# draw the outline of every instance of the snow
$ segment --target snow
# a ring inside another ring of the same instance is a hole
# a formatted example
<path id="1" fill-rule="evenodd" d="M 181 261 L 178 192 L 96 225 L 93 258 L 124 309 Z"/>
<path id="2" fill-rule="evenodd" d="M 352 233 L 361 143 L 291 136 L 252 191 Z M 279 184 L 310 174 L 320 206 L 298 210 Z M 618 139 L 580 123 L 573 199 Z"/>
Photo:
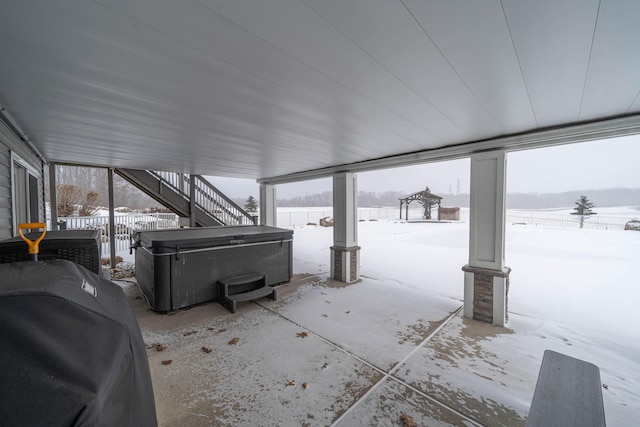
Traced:
<path id="1" fill-rule="evenodd" d="M 511 267 L 508 323 L 504 328 L 463 318 L 459 313 L 463 303 L 463 267 L 468 261 L 468 223 L 409 222 L 393 219 L 358 222 L 361 280 L 349 285 L 329 279 L 330 248 L 333 242 L 333 228 L 305 225 L 294 227 L 293 256 L 294 281 L 278 288 L 278 300 L 241 304 L 234 315 L 217 304 L 208 304 L 167 316 L 149 312 L 141 299 L 133 299 L 146 344 L 161 343 L 167 347 L 163 352 L 148 350 L 160 425 L 330 425 L 339 426 L 398 425 L 400 416 L 409 414 L 418 425 L 525 425 L 544 351 L 549 349 L 596 364 L 600 370 L 607 425 L 614 426 L 635 425 L 640 417 L 640 334 L 636 319 L 640 298 L 640 231 L 580 229 L 554 229 L 508 224 L 506 230 L 506 265 Z M 201 347 L 213 348 L 211 355 L 202 352 Z M 174 362 L 167 367 L 160 362 L 168 358 Z"/>
<path id="2" fill-rule="evenodd" d="M 599 365 L 602 382 L 608 386 L 602 389 L 608 426 L 630 426 L 640 418 L 640 331 L 637 327 L 637 308 L 640 304 L 640 233 L 634 231 L 561 229 L 543 229 L 518 225 L 507 225 L 506 265 L 511 267 L 509 302 L 510 319 L 505 329 L 481 325 L 456 316 L 397 371 L 398 378 L 417 388 L 464 401 L 472 412 L 477 401 L 501 411 L 500 417 L 525 418 L 530 403 L 531 385 L 537 376 L 543 351 L 552 349 Z M 362 282 L 344 289 L 302 288 L 305 295 L 298 304 L 288 304 L 281 313 L 295 321 L 312 318 L 304 325 L 339 343 L 385 372 L 417 343 L 411 341 L 411 327 L 430 328 L 430 322 L 459 307 L 463 298 L 463 274 L 460 268 L 468 262 L 468 223 L 409 223 L 396 220 L 359 222 L 359 239 Z M 327 272 L 333 233 L 331 228 L 305 226 L 294 228 L 294 272 L 314 275 Z M 395 322 L 407 331 L 407 344 L 397 345 L 398 337 L 377 334 L 374 351 L 370 344 L 383 322 Z M 389 392 L 390 386 L 387 382 L 361 403 L 364 409 L 381 394 Z M 403 298 L 404 310 L 390 312 L 386 299 Z M 467 335 L 472 328 L 484 329 L 481 340 Z M 334 309 L 328 318 L 320 315 L 330 306 Z M 610 211 L 627 214 L 632 211 L 617 208 Z M 345 419 L 356 422 L 353 413 Z M 441 357 L 448 347 L 451 355 Z M 360 416 L 363 409 L 353 411 Z M 427 297 L 430 305 L 422 304 Z"/>

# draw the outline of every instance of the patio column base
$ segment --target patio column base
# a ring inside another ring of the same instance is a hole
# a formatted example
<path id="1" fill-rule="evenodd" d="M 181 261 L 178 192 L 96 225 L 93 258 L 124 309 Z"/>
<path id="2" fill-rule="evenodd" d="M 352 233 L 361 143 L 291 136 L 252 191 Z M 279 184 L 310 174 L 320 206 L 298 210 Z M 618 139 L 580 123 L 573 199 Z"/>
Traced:
<path id="1" fill-rule="evenodd" d="M 464 316 L 476 320 L 500 326 L 504 326 L 508 319 L 508 303 L 509 275 L 511 271 L 510 267 L 505 267 L 501 270 L 494 270 L 466 265 L 461 268 L 465 272 L 464 291 Z"/>
<path id="2" fill-rule="evenodd" d="M 361 248 L 359 246 L 345 247 L 331 246 L 331 270 L 330 274 L 332 279 L 348 283 L 352 283 L 359 280 L 359 252 Z"/>

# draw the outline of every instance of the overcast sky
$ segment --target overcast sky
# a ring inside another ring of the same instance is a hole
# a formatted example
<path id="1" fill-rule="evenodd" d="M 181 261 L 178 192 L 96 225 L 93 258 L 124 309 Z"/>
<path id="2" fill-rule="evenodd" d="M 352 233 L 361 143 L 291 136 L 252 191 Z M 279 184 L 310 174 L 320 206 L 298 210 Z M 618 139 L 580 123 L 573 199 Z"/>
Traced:
<path id="1" fill-rule="evenodd" d="M 623 187 L 630 188 L 640 188 L 640 136 L 632 136 L 592 142 L 580 143 L 540 149 L 510 152 L 507 161 L 507 191 L 511 193 L 520 192 L 556 193 L 566 191 Z M 470 176 L 469 158 L 459 160 L 369 172 L 358 173 L 358 190 L 371 192 L 400 191 L 409 193 L 421 190 L 427 185 L 435 193 L 456 193 L 459 181 L 460 193 L 468 193 Z M 332 190 L 332 182 L 330 178 L 289 184 L 277 185 L 277 198 L 285 199 Z M 211 181 L 221 190 L 231 197 L 245 198 L 251 195 L 257 198 L 259 194 L 258 186 L 254 180 L 212 177 Z"/>

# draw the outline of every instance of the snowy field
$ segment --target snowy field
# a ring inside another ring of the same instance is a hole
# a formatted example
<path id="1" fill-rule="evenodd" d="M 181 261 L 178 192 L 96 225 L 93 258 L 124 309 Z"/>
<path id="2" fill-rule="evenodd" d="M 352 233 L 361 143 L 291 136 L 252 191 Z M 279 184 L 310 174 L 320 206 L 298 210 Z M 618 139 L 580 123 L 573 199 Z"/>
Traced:
<path id="1" fill-rule="evenodd" d="M 509 221 L 509 216 L 518 214 L 510 209 L 507 218 L 506 264 L 510 268 L 509 321 L 506 328 L 497 328 L 481 341 L 460 339 L 473 326 L 458 317 L 451 319 L 440 332 L 396 368 L 393 375 L 407 384 L 429 393 L 490 402 L 501 402 L 496 411 L 505 406 L 512 409 L 501 416 L 518 420 L 526 416 L 531 396 L 530 381 L 535 381 L 544 349 L 550 349 L 596 364 L 600 369 L 606 417 L 608 426 L 635 426 L 640 417 L 640 333 L 636 319 L 640 302 L 640 232 L 605 229 L 553 228 L 539 225 L 528 219 L 536 216 L 569 215 L 570 209 L 524 212 L 524 221 Z M 376 334 L 387 322 L 397 322 L 401 325 L 426 324 L 461 305 L 463 297 L 463 274 L 460 268 L 468 262 L 468 223 L 407 222 L 396 219 L 397 211 L 381 209 L 360 214 L 359 236 L 362 283 L 340 290 L 317 290 L 305 295 L 305 304 L 282 307 L 281 315 L 302 322 L 345 348 L 350 349 L 383 368 L 404 359 L 409 343 L 396 346 L 395 337 Z M 294 239 L 294 273 L 326 276 L 329 269 L 329 249 L 332 244 L 333 229 L 305 224 L 332 214 L 330 209 L 288 208 L 279 212 L 279 226 L 287 227 L 284 216 L 293 219 Z M 378 317 L 363 317 L 346 329 L 344 324 L 332 324 L 324 316 L 310 317 L 308 312 L 324 305 L 330 295 L 346 309 L 360 304 L 373 306 L 371 313 L 380 313 Z M 396 392 L 386 383 L 374 389 L 358 410 L 380 407 L 380 400 Z M 598 217 L 638 218 L 640 211 L 634 207 L 598 209 Z M 393 298 L 397 294 L 407 298 L 406 311 L 386 312 L 385 298 Z M 477 373 L 478 365 L 490 372 L 499 364 L 504 365 L 494 378 L 480 378 Z M 363 414 L 356 410 L 346 413 L 342 425 L 352 425 Z M 432 360 L 442 360 L 442 350 L 454 354 L 449 364 L 434 364 Z M 429 308 L 421 311 L 419 301 L 429 300 Z M 510 371 L 516 379 L 503 378 Z M 388 219 L 369 220 L 386 214 Z M 494 387 L 494 381 L 499 381 L 502 387 Z"/>
<path id="2" fill-rule="evenodd" d="M 579 217 L 572 215 L 573 208 L 556 208 L 552 209 L 506 209 L 506 223 L 515 223 L 531 225 L 542 228 L 579 228 Z M 591 229 L 623 229 L 626 222 L 635 218 L 640 218 L 640 208 L 635 206 L 607 207 L 593 209 L 597 214 L 585 220 L 584 228 Z M 332 207 L 278 207 L 277 222 L 279 226 L 289 227 L 305 225 L 311 223 L 318 224 L 321 218 L 333 216 Z M 400 219 L 400 211 L 399 207 L 358 207 L 358 220 L 385 219 Z M 408 211 L 409 220 L 422 220 L 423 210 L 418 203 L 413 203 Z M 469 208 L 460 208 L 459 219 L 464 222 L 469 222 Z M 402 217 L 406 219 L 406 212 L 403 208 Z"/>
<path id="3" fill-rule="evenodd" d="M 463 376 L 466 390 L 451 390 L 481 396 L 483 400 L 509 403 L 521 413 L 528 410 L 530 390 L 520 390 L 517 383 L 498 378 L 505 388 L 488 387 L 487 381 L 472 374 L 478 363 L 501 363 L 502 355 L 509 360 L 511 371 L 526 371 L 526 375 L 537 375 L 543 350 L 550 349 L 594 363 L 600 368 L 607 422 L 609 426 L 637 425 L 640 415 L 640 330 L 636 323 L 640 297 L 640 232 L 610 230 L 548 229 L 509 224 L 507 228 L 506 265 L 512 268 L 509 301 L 510 318 L 506 328 L 496 328 L 495 336 L 464 348 L 465 343 L 459 343 L 450 366 L 431 366 L 428 373 L 423 372 L 441 346 L 454 345 L 446 340 L 448 336 L 457 336 L 455 331 L 469 326 L 455 318 L 434 338 L 433 347 L 423 346 L 408 365 L 398 369 L 397 376 L 419 388 L 440 387 L 446 388 L 448 384 L 438 384 L 439 377 Z M 461 304 L 463 297 L 463 275 L 461 268 L 468 260 L 468 223 L 408 223 L 395 220 L 359 222 L 362 286 L 379 282 L 390 283 L 402 290 L 403 295 L 428 295 L 435 301 L 449 301 Z M 302 226 L 294 228 L 294 273 L 320 274 L 328 272 L 329 248 L 332 243 L 332 228 Z M 359 292 L 351 286 L 349 293 L 344 292 L 345 306 L 358 305 Z M 406 313 L 395 313 L 400 318 L 420 309 L 408 301 Z M 465 351 L 477 351 L 482 348 L 482 357 L 464 357 Z"/>
<path id="4" fill-rule="evenodd" d="M 129 252 L 130 241 L 129 236 L 133 230 L 149 230 L 175 228 L 179 225 L 179 215 L 166 213 L 142 214 L 126 213 L 116 211 L 116 254 L 128 262 L 133 262 L 133 257 Z M 571 208 L 561 209 L 525 210 L 507 209 L 505 222 L 541 228 L 578 228 L 579 224 L 578 218 L 570 214 Z M 279 207 L 277 211 L 277 224 L 281 227 L 296 227 L 312 224 L 319 224 L 322 218 L 330 218 L 334 215 L 331 207 Z M 640 218 L 640 207 L 611 207 L 597 209 L 598 214 L 586 220 L 584 225 L 586 229 L 622 230 L 629 219 Z M 94 216 L 58 218 L 66 223 L 67 229 L 103 229 L 102 255 L 107 258 L 110 251 L 107 233 L 109 221 L 108 211 L 101 209 Z M 400 212 L 398 207 L 360 207 L 358 211 L 358 219 L 362 221 L 379 220 L 398 220 Z M 423 209 L 415 203 L 408 211 L 410 221 L 418 221 L 422 219 Z M 469 208 L 460 208 L 459 219 L 463 222 L 469 222 Z M 403 210 L 403 217 L 407 214 Z M 49 223 L 48 229 L 52 229 Z"/>

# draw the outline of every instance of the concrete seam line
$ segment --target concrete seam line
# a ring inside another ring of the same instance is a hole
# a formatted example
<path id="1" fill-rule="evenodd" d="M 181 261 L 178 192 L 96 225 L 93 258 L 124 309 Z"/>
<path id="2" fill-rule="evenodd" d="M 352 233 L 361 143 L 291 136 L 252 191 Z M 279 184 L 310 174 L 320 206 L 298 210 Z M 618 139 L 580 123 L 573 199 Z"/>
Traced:
<path id="1" fill-rule="evenodd" d="M 410 388 L 415 390 L 415 388 L 392 376 L 399 368 L 410 357 L 422 347 L 430 340 L 464 308 L 461 306 L 452 313 L 430 334 L 406 356 L 400 361 L 389 372 L 385 374 L 383 378 L 375 384 L 362 396 L 352 405 L 336 420 L 332 423 L 332 427 L 337 426 L 350 412 L 370 395 L 382 384 L 389 378 L 390 378 Z M 430 397 L 430 400 L 447 409 L 450 410 L 459 415 L 459 412 L 440 402 Z"/>
<path id="2" fill-rule="evenodd" d="M 408 388 L 424 397 L 433 403 L 446 409 L 454 413 L 469 422 L 477 426 L 482 426 L 484 425 L 475 420 L 413 386 L 394 376 L 394 373 L 411 357 L 428 342 L 456 316 L 462 311 L 463 306 L 461 306 L 453 312 L 430 334 L 406 356 L 400 361 L 388 372 L 385 371 L 351 352 L 337 344 L 327 339 L 298 323 L 267 307 L 256 301 L 253 302 L 258 306 L 295 325 L 308 331 L 312 335 L 324 342 L 348 355 L 382 374 L 384 376 L 377 382 L 363 395 L 355 402 L 339 417 L 330 425 L 333 427 L 337 426 L 350 412 L 370 395 L 382 384 L 388 379 L 390 379 Z"/>
<path id="3" fill-rule="evenodd" d="M 331 341 L 323 337 L 317 333 L 302 325 L 292 320 L 269 308 L 264 306 L 260 303 L 256 301 L 253 301 L 254 303 L 268 311 L 289 322 L 307 331 L 312 335 L 324 342 L 350 356 L 373 369 L 384 375 L 388 374 L 382 369 L 365 360 L 358 356 L 352 353 L 338 344 Z"/>

